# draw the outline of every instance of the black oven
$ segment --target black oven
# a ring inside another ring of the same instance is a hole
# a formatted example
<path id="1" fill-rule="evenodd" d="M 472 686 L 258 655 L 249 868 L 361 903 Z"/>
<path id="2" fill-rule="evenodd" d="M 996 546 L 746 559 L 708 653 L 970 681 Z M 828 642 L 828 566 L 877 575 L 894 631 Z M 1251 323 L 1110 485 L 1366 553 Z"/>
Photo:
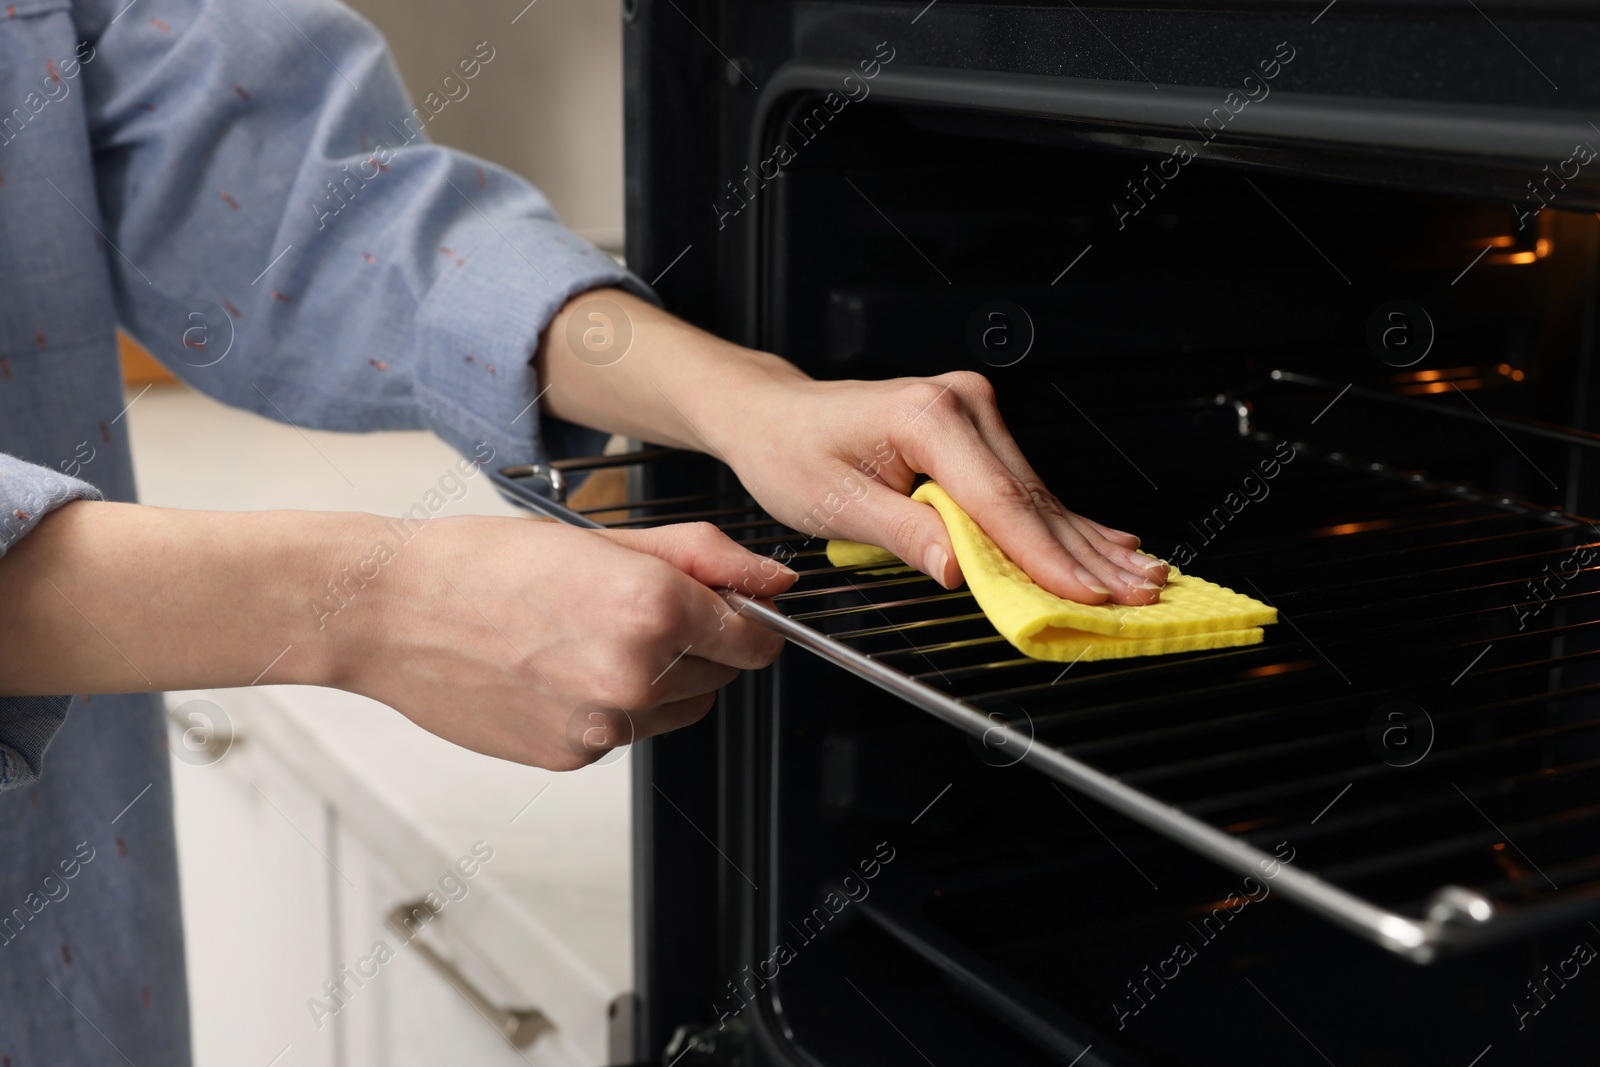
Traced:
<path id="1" fill-rule="evenodd" d="M 776 665 L 729 688 L 706 723 L 638 746 L 636 776 L 637 1060 L 690 1065 L 850 1065 L 1563 1064 L 1594 1061 L 1600 1033 L 1600 527 L 1600 418 L 1592 382 L 1600 259 L 1600 19 L 1579 4 L 1297 2 L 1163 5 L 626 0 L 628 260 L 682 315 L 830 377 L 985 371 L 1023 447 L 1068 507 L 1145 536 L 1146 547 L 1281 610 L 1264 646 L 1115 662 L 1055 664 L 1024 660 L 988 627 L 969 596 L 911 573 L 830 568 L 818 542 L 771 523 L 715 461 L 665 451 L 627 458 L 635 524 L 709 517 L 752 547 L 794 552 L 803 580 L 778 603 L 793 643 Z"/>

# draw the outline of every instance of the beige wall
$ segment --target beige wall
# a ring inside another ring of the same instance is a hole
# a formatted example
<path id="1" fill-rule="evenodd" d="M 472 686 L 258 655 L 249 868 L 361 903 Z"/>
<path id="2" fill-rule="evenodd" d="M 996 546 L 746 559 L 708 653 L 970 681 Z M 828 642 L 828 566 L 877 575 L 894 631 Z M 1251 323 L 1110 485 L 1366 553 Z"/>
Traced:
<path id="1" fill-rule="evenodd" d="M 386 33 L 408 87 L 414 95 L 423 94 L 482 41 L 495 48 L 495 57 L 471 83 L 468 97 L 445 108 L 427 129 L 434 140 L 487 158 L 525 176 L 544 191 L 567 226 L 607 250 L 620 250 L 623 218 L 621 0 L 538 0 L 523 12 L 525 0 L 345 0 Z"/>

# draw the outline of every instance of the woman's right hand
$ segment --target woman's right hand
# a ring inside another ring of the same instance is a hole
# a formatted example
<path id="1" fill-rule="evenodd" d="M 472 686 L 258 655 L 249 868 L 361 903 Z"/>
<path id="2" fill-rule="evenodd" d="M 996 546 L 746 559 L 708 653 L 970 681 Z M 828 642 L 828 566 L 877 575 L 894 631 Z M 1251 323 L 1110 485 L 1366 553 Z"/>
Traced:
<path id="1" fill-rule="evenodd" d="M 475 751 L 552 769 L 573 769 L 595 761 L 612 747 L 691 724 L 707 714 L 718 690 L 744 669 L 764 667 L 778 656 L 784 639 L 733 610 L 711 587 L 733 587 L 763 600 L 790 587 L 795 575 L 775 561 L 749 552 L 706 522 L 634 531 L 592 531 L 521 519 L 458 517 L 434 519 L 397 550 L 350 603 L 356 610 L 323 620 L 328 631 L 349 624 L 330 684 L 386 702 L 431 732 Z"/>
<path id="2" fill-rule="evenodd" d="M 47 515 L 0 560 L 0 692 L 20 696 L 204 689 L 282 683 L 331 686 L 374 697 L 447 740 L 490 755 L 554 769 L 581 767 L 615 746 L 692 723 L 709 711 L 715 691 L 744 669 L 764 666 L 777 656 L 783 639 L 735 612 L 711 587 L 730 586 L 763 600 L 789 587 L 794 574 L 771 559 L 750 553 L 708 524 L 685 524 L 638 531 L 589 531 L 526 519 L 462 516 L 406 522 L 361 514 L 286 511 L 247 513 L 189 511 L 80 500 Z"/>

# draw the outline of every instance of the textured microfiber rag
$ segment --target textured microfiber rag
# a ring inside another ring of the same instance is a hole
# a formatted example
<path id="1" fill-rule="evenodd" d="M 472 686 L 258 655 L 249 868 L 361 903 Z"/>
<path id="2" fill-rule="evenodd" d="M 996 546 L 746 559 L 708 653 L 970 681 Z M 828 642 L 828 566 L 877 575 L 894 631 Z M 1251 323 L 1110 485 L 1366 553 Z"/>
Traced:
<path id="1" fill-rule="evenodd" d="M 864 571 L 868 575 L 878 575 L 907 572 L 915 569 L 901 563 L 896 555 L 877 546 L 846 540 L 830 540 L 826 546 L 826 556 L 833 566 L 857 569 L 888 563 L 896 565 Z"/>
<path id="2" fill-rule="evenodd" d="M 1148 606 L 1084 605 L 1055 596 L 1034 583 L 937 484 L 928 481 L 913 492 L 913 498 L 933 506 L 942 516 L 969 588 L 995 629 L 1024 654 L 1036 659 L 1064 661 L 1112 659 L 1255 644 L 1264 640 L 1263 626 L 1277 621 L 1276 610 L 1250 597 L 1171 568 L 1159 602 Z M 837 566 L 864 566 L 896 558 L 891 553 L 855 543 L 834 541 L 827 546 L 828 559 Z"/>

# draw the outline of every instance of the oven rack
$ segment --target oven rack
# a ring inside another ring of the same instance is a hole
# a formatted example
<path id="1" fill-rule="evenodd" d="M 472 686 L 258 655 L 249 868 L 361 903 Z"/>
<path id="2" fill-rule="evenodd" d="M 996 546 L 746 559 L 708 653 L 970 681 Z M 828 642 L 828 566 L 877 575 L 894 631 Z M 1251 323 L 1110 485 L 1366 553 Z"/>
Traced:
<path id="1" fill-rule="evenodd" d="M 872 575 L 829 565 L 821 546 L 774 521 L 734 484 L 727 470 L 702 457 L 705 490 L 574 510 L 562 504 L 565 474 L 626 465 L 636 473 L 691 457 L 671 449 L 506 468 L 491 475 L 512 500 L 572 525 L 598 527 L 588 513 L 606 513 L 613 528 L 707 519 L 754 551 L 790 545 L 800 580 L 771 607 L 726 590 L 728 601 L 800 646 L 988 744 L 1001 746 L 1037 770 L 1235 872 L 1270 877 L 1286 898 L 1415 963 L 1594 911 L 1600 904 L 1600 846 L 1571 844 L 1600 837 L 1600 663 L 1600 594 L 1575 585 L 1544 603 L 1527 595 L 1526 582 L 1598 538 L 1579 519 L 1408 473 L 1319 454 L 1295 442 L 1306 463 L 1260 542 L 1206 555 L 1196 572 L 1269 599 L 1283 617 L 1265 644 L 1248 648 L 1066 666 L 1022 658 L 989 627 L 967 590 L 945 591 L 917 572 Z M 1372 728 L 1347 713 L 1418 695 L 1415 666 L 1449 660 L 1449 672 L 1425 682 L 1455 701 L 1426 720 L 1429 749 L 1414 768 L 1400 768 L 1369 752 Z M 1287 835 L 1319 862 L 1277 863 L 1271 844 Z M 1360 783 L 1364 806 L 1305 818 Z M 1530 625 L 1509 634 L 1505 621 L 1537 607 Z M 1251 433 L 1264 455 L 1278 439 Z M 1187 709 L 1208 702 L 1222 710 L 1198 716 Z M 1415 833 L 1397 833 L 1395 823 L 1418 822 Z M 1496 644 L 1503 655 L 1478 666 Z M 1363 624 L 1380 607 L 1382 625 Z"/>

